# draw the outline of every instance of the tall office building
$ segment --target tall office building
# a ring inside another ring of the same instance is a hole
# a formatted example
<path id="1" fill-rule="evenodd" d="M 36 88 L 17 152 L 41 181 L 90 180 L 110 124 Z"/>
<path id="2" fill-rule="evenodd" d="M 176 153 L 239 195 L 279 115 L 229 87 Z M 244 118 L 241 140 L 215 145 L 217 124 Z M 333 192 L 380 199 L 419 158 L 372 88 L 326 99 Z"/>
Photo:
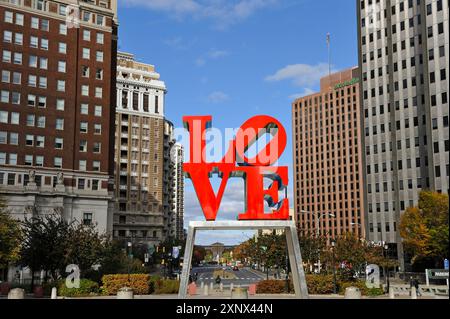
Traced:
<path id="1" fill-rule="evenodd" d="M 115 178 L 116 204 L 114 218 L 114 237 L 118 239 L 124 239 L 143 242 L 151 245 L 158 244 L 165 239 L 163 202 L 165 197 L 164 190 L 164 128 L 165 124 L 164 113 L 166 86 L 153 66 L 136 61 L 132 54 L 124 53 L 118 53 L 117 73 L 117 103 L 116 126 L 115 167 Z"/>
<path id="2" fill-rule="evenodd" d="M 449 5 L 447 0 L 411 0 L 407 1 L 393 0 L 357 0 L 360 69 L 362 80 L 362 93 L 361 97 L 363 125 L 365 134 L 364 143 L 364 171 L 368 240 L 389 243 L 398 255 L 402 271 L 404 268 L 404 254 L 398 227 L 401 215 L 408 206 L 417 205 L 420 191 L 427 188 L 448 194 L 449 182 L 448 81 L 449 71 Z"/>
<path id="3" fill-rule="evenodd" d="M 176 227 L 179 223 L 178 217 L 183 218 L 184 185 L 178 171 L 182 162 L 182 150 L 175 142 L 173 134 L 173 124 L 164 118 L 166 86 L 156 71 L 154 66 L 136 61 L 134 55 L 127 53 L 118 53 L 117 73 L 117 98 L 115 164 L 115 186 L 116 204 L 114 218 L 114 238 L 121 240 L 128 240 L 149 245 L 156 245 L 170 238 L 178 238 L 179 234 Z"/>
<path id="4" fill-rule="evenodd" d="M 358 68 L 353 68 L 321 78 L 321 89 L 319 93 L 300 98 L 293 102 L 292 107 L 293 115 L 294 175 L 295 219 L 299 230 L 306 234 L 320 234 L 329 239 L 333 239 L 344 233 L 351 232 L 361 237 L 365 236 L 363 192 L 362 183 L 361 147 L 360 143 L 361 137 Z"/>
<path id="5" fill-rule="evenodd" d="M 172 219 L 172 227 L 171 236 L 176 239 L 183 240 L 184 238 L 184 173 L 183 168 L 184 154 L 184 150 L 183 146 L 179 143 L 175 143 L 172 148 L 171 155 L 171 159 L 174 164 L 173 171 L 173 181 L 174 211 Z"/>
<path id="6" fill-rule="evenodd" d="M 116 0 L 94 1 L 57 0 L 0 0 L 0 50 L 1 90 L 0 109 L 0 195 L 6 199 L 10 212 L 19 219 L 45 214 L 58 213 L 70 220 L 76 219 L 85 223 L 96 223 L 100 232 L 110 232 L 112 228 L 112 188 L 109 183 L 113 172 L 113 138 L 114 133 L 116 53 L 117 39 Z"/>

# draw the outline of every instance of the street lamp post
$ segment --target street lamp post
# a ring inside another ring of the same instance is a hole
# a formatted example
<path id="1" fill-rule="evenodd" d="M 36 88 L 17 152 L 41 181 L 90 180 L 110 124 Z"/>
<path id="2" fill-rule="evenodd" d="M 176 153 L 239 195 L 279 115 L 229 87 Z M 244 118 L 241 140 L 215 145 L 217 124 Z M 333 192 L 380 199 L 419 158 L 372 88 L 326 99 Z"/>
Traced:
<path id="1" fill-rule="evenodd" d="M 333 218 L 337 217 L 336 216 L 335 214 L 331 213 L 322 213 L 322 215 L 319 211 L 316 217 L 316 238 L 319 239 L 321 234 L 321 230 L 320 223 L 321 219 L 326 216 Z M 321 270 L 320 255 L 320 249 L 318 249 L 318 270 L 319 274 Z M 313 212 L 305 211 L 306 210 L 302 210 L 299 212 L 310 214 L 314 214 Z"/>
<path id="2" fill-rule="evenodd" d="M 387 292 L 389 292 L 390 286 L 389 269 L 389 265 L 386 266 L 387 270 L 385 271 L 386 281 Z M 386 243 L 383 248 L 384 248 L 385 262 L 386 263 L 388 259 L 388 251 L 389 247 Z"/>
<path id="3" fill-rule="evenodd" d="M 132 243 L 131 241 L 127 243 L 128 251 L 128 261 L 127 265 L 128 279 L 129 284 L 131 280 L 130 279 L 130 272 L 131 264 L 132 248 Z"/>
<path id="4" fill-rule="evenodd" d="M 335 243 L 334 239 L 331 243 L 332 247 L 332 257 L 333 275 L 333 290 L 334 294 L 337 294 L 337 280 L 336 275 L 335 258 Z"/>

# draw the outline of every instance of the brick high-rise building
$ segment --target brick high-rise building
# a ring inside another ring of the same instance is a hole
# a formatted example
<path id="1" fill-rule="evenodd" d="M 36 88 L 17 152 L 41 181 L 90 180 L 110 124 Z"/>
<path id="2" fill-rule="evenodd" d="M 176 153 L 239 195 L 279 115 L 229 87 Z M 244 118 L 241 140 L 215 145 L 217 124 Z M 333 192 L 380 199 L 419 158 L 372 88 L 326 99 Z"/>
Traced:
<path id="1" fill-rule="evenodd" d="M 378 243 L 388 243 L 392 248 L 392 252 L 398 255 L 401 270 L 404 270 L 404 257 L 401 237 L 398 228 L 401 215 L 407 207 L 417 205 L 420 191 L 427 188 L 448 194 L 449 182 L 449 109 L 448 105 L 449 47 L 449 0 L 422 0 L 418 1 L 382 0 L 377 1 L 357 0 L 360 69 L 362 81 L 361 109 L 365 136 L 363 140 L 364 153 L 365 205 L 368 239 Z"/>
<path id="2" fill-rule="evenodd" d="M 351 232 L 361 237 L 365 237 L 363 193 L 362 182 L 361 148 L 360 143 L 361 137 L 358 68 L 352 68 L 321 79 L 321 89 L 319 93 L 297 99 L 292 105 L 293 115 L 293 141 L 295 216 L 297 226 L 303 233 L 320 234 L 330 239 L 335 238 L 341 234 Z"/>
<path id="3" fill-rule="evenodd" d="M 6 199 L 10 212 L 19 219 L 42 214 L 59 213 L 69 220 L 77 219 L 86 223 L 96 223 L 101 232 L 112 231 L 112 194 L 109 182 L 113 172 L 115 96 L 116 53 L 117 41 L 116 0 L 77 1 L 73 0 L 0 0 L 0 70 L 1 74 L 0 89 L 0 195 Z"/>

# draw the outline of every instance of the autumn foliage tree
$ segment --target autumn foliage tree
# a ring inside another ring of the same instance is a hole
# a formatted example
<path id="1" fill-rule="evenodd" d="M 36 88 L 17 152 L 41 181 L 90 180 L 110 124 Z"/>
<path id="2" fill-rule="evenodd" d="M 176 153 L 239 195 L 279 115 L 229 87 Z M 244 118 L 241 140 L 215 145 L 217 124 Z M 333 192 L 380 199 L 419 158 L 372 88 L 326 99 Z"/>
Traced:
<path id="1" fill-rule="evenodd" d="M 18 260 L 19 256 L 21 239 L 21 231 L 19 222 L 15 220 L 8 214 L 6 210 L 6 206 L 0 197 L 0 280 L 2 280 L 4 276 L 5 269 L 7 269 L 10 264 Z"/>
<path id="2" fill-rule="evenodd" d="M 449 208 L 448 195 L 429 191 L 424 191 L 419 194 L 419 207 L 411 207 L 406 210 L 402 216 L 399 228 L 404 243 L 405 249 L 412 257 L 412 263 L 416 264 L 427 260 L 432 262 L 433 266 L 440 267 L 443 259 L 448 258 L 449 244 Z"/>

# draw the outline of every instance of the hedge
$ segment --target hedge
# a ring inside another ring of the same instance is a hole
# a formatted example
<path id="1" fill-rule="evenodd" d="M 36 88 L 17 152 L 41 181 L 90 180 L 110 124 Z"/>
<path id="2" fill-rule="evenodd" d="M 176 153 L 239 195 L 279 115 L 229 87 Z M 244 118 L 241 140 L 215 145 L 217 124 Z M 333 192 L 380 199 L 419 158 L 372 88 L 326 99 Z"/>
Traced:
<path id="1" fill-rule="evenodd" d="M 145 274 L 132 274 L 128 276 L 127 274 L 122 274 L 118 275 L 104 275 L 102 278 L 102 290 L 105 295 L 116 295 L 119 289 L 126 287 L 132 288 L 135 295 L 145 295 L 149 294 L 149 284 L 150 276 Z M 130 281 L 127 280 L 130 279 Z"/>
<path id="2" fill-rule="evenodd" d="M 89 296 L 98 295 L 99 291 L 99 287 L 98 283 L 92 281 L 87 279 L 81 279 L 80 282 L 80 288 L 67 288 L 67 287 L 64 281 L 59 284 L 58 289 L 58 294 L 59 296 L 70 297 L 87 297 Z"/>
<path id="3" fill-rule="evenodd" d="M 309 294 L 318 295 L 324 295 L 333 294 L 334 290 L 334 283 L 332 275 L 307 275 L 306 278 Z M 287 293 L 286 288 L 286 282 L 281 280 L 265 280 L 267 281 L 262 281 L 257 284 L 257 294 L 280 294 Z M 340 294 L 344 294 L 347 287 L 358 287 L 361 291 L 362 295 L 369 296 L 374 296 L 383 295 L 384 293 L 382 289 L 373 288 L 371 289 L 367 287 L 364 281 L 344 282 L 339 282 L 335 283 Z M 290 281 L 290 291 L 294 292 L 292 281 Z"/>

